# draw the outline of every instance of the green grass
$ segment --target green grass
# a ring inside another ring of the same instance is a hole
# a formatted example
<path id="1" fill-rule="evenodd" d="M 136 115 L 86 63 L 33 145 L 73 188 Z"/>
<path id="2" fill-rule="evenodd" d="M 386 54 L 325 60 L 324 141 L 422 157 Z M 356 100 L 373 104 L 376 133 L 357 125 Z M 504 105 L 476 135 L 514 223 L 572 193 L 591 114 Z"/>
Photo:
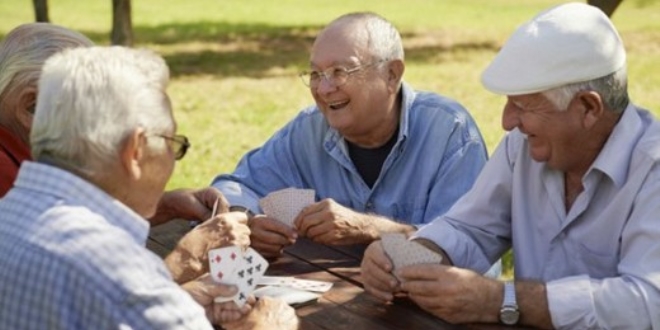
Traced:
<path id="1" fill-rule="evenodd" d="M 417 88 L 435 91 L 459 100 L 469 109 L 479 125 L 491 152 L 504 134 L 500 126 L 500 115 L 503 99 L 484 90 L 479 83 L 479 75 L 514 28 L 548 6 L 565 2 L 545 0 L 467 0 L 463 1 L 399 0 L 316 0 L 312 1 L 294 0 L 267 1 L 261 0 L 195 0 L 170 2 L 155 0 L 133 1 L 133 21 L 137 46 L 153 49 L 166 59 L 171 68 L 172 81 L 169 89 L 181 133 L 190 136 L 193 146 L 188 156 L 179 163 L 168 188 L 206 186 L 217 173 L 232 171 L 242 153 L 261 144 L 304 106 L 314 101 L 295 75 L 308 64 L 308 50 L 317 31 L 335 17 L 346 12 L 368 10 L 378 12 L 392 21 L 403 33 L 407 62 L 405 79 Z M 620 31 L 628 50 L 631 95 L 634 101 L 660 115 L 660 0 L 626 0 L 612 18 Z M 111 20 L 110 1 L 50 0 L 50 15 L 53 22 L 81 31 L 100 44 L 107 44 Z M 17 25 L 34 20 L 30 0 L 0 1 L 0 38 Z"/>

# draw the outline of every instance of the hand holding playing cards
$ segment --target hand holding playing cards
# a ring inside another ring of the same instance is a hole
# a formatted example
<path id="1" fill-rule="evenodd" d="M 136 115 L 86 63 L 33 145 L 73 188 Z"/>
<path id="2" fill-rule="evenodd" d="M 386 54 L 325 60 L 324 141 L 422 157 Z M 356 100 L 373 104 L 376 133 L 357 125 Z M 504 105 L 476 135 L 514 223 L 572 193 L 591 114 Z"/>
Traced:
<path id="1" fill-rule="evenodd" d="M 183 283 L 195 278 L 208 271 L 208 251 L 216 248 L 228 246 L 236 246 L 247 248 L 250 244 L 250 231 L 247 225 L 247 214 L 240 212 L 231 212 L 217 215 L 213 218 L 204 222 L 193 229 L 182 238 L 172 252 L 167 257 L 165 261 L 173 277 L 177 283 Z"/>
<path id="2" fill-rule="evenodd" d="M 194 280 L 186 283 L 180 286 L 190 294 L 193 299 L 204 308 L 208 319 L 213 324 L 220 325 L 228 322 L 232 322 L 241 318 L 251 310 L 251 304 L 249 303 L 240 308 L 232 301 L 221 303 L 214 303 L 214 299 L 218 297 L 230 297 L 237 293 L 237 289 L 235 286 L 216 283 L 212 280 L 208 273 Z"/>
<path id="3" fill-rule="evenodd" d="M 201 221 L 211 218 L 211 212 L 214 204 L 219 200 L 218 213 L 223 213 L 228 211 L 228 202 L 218 189 L 211 187 L 197 190 L 187 189 L 181 189 L 165 192 L 159 202 L 156 213 L 149 220 L 152 225 L 157 225 L 176 218 Z"/>
<path id="4" fill-rule="evenodd" d="M 368 215 L 356 212 L 328 198 L 305 207 L 296 218 L 294 224 L 300 235 L 307 237 L 314 241 L 322 244 L 335 245 L 343 245 L 363 243 L 368 243 L 378 238 L 378 230 L 374 227 L 374 223 Z"/>
<path id="5" fill-rule="evenodd" d="M 392 293 L 398 291 L 397 283 L 405 281 L 399 274 L 400 271 L 411 265 L 424 264 L 433 264 L 438 265 L 444 260 L 448 260 L 441 250 L 431 241 L 423 240 L 419 240 L 413 241 L 409 240 L 405 234 L 397 233 L 383 233 L 380 243 L 378 242 L 372 243 L 365 253 L 362 264 L 363 270 L 363 275 L 366 289 L 377 297 L 386 301 L 390 301 L 393 297 Z"/>
<path id="6" fill-rule="evenodd" d="M 392 301 L 396 292 L 400 290 L 398 280 L 392 273 L 394 267 L 391 261 L 386 254 L 381 241 L 375 241 L 365 250 L 361 265 L 361 272 L 365 290 L 379 299 L 385 302 Z"/>
<path id="7" fill-rule="evenodd" d="M 496 280 L 488 278 L 469 270 L 440 264 L 417 264 L 404 267 L 394 272 L 402 279 L 401 289 L 408 293 L 408 297 L 425 310 L 451 323 L 460 323 L 481 322 L 488 323 L 497 322 L 497 317 L 501 302 L 502 284 Z"/>
<path id="8" fill-rule="evenodd" d="M 235 322 L 223 324 L 223 327 L 227 330 L 269 330 L 273 329 L 282 330 L 291 330 L 298 329 L 299 321 L 295 313 L 295 310 L 282 300 L 266 297 L 262 297 L 257 302 L 249 313 L 243 318 Z"/>
<path id="9" fill-rule="evenodd" d="M 250 238 L 252 247 L 265 257 L 277 257 L 281 255 L 284 247 L 294 244 L 297 238 L 297 234 L 294 229 L 280 221 L 264 215 L 256 215 L 250 222 L 250 226 L 251 234 Z"/>

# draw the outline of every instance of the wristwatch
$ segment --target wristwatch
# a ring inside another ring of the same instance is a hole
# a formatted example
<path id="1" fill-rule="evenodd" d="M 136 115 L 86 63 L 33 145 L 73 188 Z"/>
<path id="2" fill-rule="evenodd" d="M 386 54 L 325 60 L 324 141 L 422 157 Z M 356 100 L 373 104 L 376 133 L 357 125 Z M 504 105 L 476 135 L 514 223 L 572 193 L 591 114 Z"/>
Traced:
<path id="1" fill-rule="evenodd" d="M 504 296 L 501 308 L 499 317 L 501 322 L 506 325 L 514 325 L 518 323 L 520 314 L 516 300 L 516 295 L 514 282 L 510 281 L 506 281 L 504 285 Z"/>
<path id="2" fill-rule="evenodd" d="M 250 219 L 255 215 L 250 209 L 249 209 L 245 207 L 237 205 L 234 205 L 229 207 L 229 211 L 232 212 L 242 212 L 246 214 L 249 220 Z"/>

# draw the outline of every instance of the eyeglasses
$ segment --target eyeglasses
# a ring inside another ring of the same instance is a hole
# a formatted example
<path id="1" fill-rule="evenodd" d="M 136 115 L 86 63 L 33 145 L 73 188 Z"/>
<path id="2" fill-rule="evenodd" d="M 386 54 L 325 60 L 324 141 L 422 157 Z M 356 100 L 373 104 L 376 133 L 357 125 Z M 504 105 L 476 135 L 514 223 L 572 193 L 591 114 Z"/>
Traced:
<path id="1" fill-rule="evenodd" d="M 174 152 L 175 160 L 181 160 L 185 155 L 187 151 L 191 145 L 187 137 L 183 135 L 168 136 L 166 135 L 158 134 L 154 136 L 156 136 L 172 142 L 172 148 Z"/>
<path id="2" fill-rule="evenodd" d="M 305 85 L 311 88 L 317 88 L 323 78 L 324 78 L 335 87 L 343 86 L 347 81 L 350 75 L 364 69 L 384 62 L 386 60 L 381 60 L 357 66 L 349 69 L 342 67 L 332 67 L 322 71 L 305 71 L 299 74 L 300 78 Z"/>

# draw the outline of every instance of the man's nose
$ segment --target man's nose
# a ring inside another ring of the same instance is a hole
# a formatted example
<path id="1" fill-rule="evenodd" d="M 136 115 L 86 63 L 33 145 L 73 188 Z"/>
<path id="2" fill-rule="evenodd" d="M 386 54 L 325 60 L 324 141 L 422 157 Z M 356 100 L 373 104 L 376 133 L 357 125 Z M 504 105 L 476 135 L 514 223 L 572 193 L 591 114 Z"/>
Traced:
<path id="1" fill-rule="evenodd" d="M 502 126 L 505 131 L 510 131 L 514 129 L 520 125 L 520 109 L 511 103 L 507 101 L 504 107 L 502 117 Z"/>

